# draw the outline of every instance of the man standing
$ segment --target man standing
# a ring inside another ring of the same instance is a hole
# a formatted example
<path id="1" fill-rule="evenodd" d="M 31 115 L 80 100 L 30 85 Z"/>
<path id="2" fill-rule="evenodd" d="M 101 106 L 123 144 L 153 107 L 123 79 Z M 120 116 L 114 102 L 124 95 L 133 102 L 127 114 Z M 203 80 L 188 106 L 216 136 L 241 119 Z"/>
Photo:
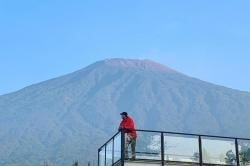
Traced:
<path id="1" fill-rule="evenodd" d="M 123 130 L 125 134 L 125 159 L 128 159 L 128 149 L 129 145 L 131 145 L 131 149 L 132 155 L 131 159 L 134 160 L 135 160 L 136 155 L 135 150 L 136 142 L 136 138 L 137 136 L 134 123 L 132 118 L 128 116 L 127 112 L 124 112 L 120 113 L 122 120 L 119 127 L 119 131 Z"/>

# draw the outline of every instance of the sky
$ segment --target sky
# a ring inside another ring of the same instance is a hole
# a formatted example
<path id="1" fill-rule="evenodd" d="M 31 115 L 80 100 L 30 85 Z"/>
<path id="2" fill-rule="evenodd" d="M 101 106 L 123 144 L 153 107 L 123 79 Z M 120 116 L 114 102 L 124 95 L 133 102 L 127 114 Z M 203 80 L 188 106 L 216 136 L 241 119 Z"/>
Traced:
<path id="1" fill-rule="evenodd" d="M 187 0 L 136 0 L 116 1 L 74 0 L 70 1 L 58 0 L 45 0 L 39 1 L 29 0 L 0 0 L 0 95 L 16 91 L 24 87 L 69 73 L 85 67 L 99 60 L 114 58 L 147 59 L 153 60 L 190 76 L 231 88 L 250 92 L 250 78 L 249 74 L 250 68 L 250 0 L 244 0 Z"/>

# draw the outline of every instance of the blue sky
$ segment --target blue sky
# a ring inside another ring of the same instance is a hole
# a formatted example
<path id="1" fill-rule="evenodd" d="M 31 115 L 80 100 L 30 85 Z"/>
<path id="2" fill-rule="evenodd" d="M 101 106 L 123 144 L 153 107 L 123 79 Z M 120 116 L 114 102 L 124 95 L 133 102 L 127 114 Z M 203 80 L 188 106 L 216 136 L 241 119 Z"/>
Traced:
<path id="1" fill-rule="evenodd" d="M 250 1 L 216 0 L 152 0 L 100 1 L 74 0 L 70 1 L 56 0 L 31 1 L 24 0 L 20 1 L 14 0 L 6 1 L 0 0 L 0 95 L 15 91 L 26 86 L 69 73 L 82 68 L 98 60 L 109 58 L 125 58 L 148 59 L 157 61 L 186 74 L 207 81 L 236 89 L 250 91 L 250 79 L 249 75 L 250 67 Z"/>

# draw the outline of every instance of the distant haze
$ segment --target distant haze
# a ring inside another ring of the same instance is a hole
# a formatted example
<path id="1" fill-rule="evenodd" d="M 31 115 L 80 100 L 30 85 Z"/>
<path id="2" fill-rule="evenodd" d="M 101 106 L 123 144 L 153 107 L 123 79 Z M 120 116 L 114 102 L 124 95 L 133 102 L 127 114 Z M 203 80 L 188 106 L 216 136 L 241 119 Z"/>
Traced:
<path id="1" fill-rule="evenodd" d="M 186 76 L 179 72 L 153 61 L 147 60 L 117 59 L 107 59 L 93 64 L 83 69 L 70 74 L 33 85 L 16 92 L 0 96 L 0 166 L 28 166 L 41 165 L 44 160 L 52 161 L 53 166 L 69 165 L 74 160 L 80 160 L 81 163 L 85 163 L 89 160 L 96 160 L 97 148 L 116 132 L 120 119 L 119 112 L 127 111 L 134 118 L 137 128 L 146 129 L 207 134 L 241 137 L 250 137 L 249 129 L 250 123 L 250 93 L 239 91 L 216 85 L 194 78 Z"/>

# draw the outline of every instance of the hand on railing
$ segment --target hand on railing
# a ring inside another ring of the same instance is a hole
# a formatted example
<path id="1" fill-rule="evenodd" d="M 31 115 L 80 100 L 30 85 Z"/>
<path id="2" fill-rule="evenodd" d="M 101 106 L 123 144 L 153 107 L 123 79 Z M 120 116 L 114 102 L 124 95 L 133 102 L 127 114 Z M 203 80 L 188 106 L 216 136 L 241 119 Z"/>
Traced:
<path id="1" fill-rule="evenodd" d="M 125 133 L 129 133 L 135 131 L 135 129 L 129 128 L 119 128 L 118 131 L 122 132 L 123 131 Z"/>

